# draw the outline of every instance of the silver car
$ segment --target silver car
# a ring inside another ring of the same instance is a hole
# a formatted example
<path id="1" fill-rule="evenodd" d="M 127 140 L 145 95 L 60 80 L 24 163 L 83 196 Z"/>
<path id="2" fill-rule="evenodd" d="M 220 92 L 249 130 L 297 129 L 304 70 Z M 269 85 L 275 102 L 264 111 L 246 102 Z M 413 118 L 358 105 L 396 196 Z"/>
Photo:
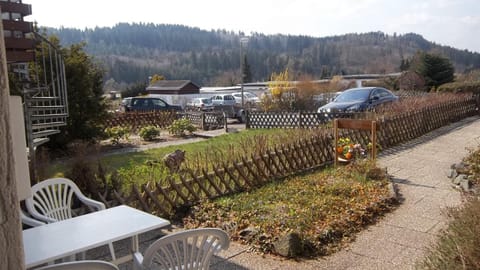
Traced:
<path id="1" fill-rule="evenodd" d="M 194 98 L 187 104 L 187 108 L 188 107 L 195 110 L 207 111 L 211 111 L 215 108 L 214 107 L 212 100 L 209 98 Z"/>
<path id="2" fill-rule="evenodd" d="M 233 95 L 229 94 L 218 94 L 216 95 L 215 95 L 211 98 L 213 105 L 235 105 L 236 103 L 236 101 Z"/>

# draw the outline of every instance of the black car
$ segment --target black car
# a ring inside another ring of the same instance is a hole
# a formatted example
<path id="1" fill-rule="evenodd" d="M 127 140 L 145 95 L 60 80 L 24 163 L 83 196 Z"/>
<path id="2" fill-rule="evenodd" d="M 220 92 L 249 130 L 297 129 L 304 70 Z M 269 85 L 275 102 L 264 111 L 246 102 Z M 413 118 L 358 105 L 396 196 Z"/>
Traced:
<path id="1" fill-rule="evenodd" d="M 162 99 L 153 97 L 133 97 L 125 101 L 125 111 L 159 111 L 157 110 L 166 111 L 180 111 L 183 109 L 179 106 L 175 105 L 171 105 L 166 102 Z"/>
<path id="2" fill-rule="evenodd" d="M 344 91 L 340 94 L 331 102 L 319 108 L 318 111 L 319 113 L 342 112 L 357 112 L 369 110 L 379 105 L 387 103 L 397 101 L 399 97 L 395 95 L 390 91 L 384 88 L 378 87 L 362 87 L 360 88 L 355 88 L 349 89 Z"/>

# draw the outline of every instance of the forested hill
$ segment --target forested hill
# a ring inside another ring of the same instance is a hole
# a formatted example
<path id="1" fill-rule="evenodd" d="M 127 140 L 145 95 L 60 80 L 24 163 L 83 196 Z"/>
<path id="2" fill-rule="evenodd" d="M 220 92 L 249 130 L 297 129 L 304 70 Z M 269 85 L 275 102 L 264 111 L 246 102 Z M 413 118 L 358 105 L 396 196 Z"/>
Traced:
<path id="1" fill-rule="evenodd" d="M 64 46 L 74 43 L 86 42 L 86 51 L 103 64 L 107 73 L 106 80 L 112 78 L 117 82 L 145 82 L 151 74 L 160 74 L 169 79 L 184 79 L 191 80 L 201 85 L 231 85 L 239 82 L 240 60 L 240 38 L 242 34 L 220 30 L 207 31 L 196 28 L 178 25 L 134 24 L 121 23 L 116 26 L 81 30 L 68 28 L 48 29 L 48 33 L 57 35 Z M 418 34 L 388 35 L 381 32 L 361 33 L 319 38 L 304 36 L 251 34 L 247 43 L 241 48 L 246 54 L 253 81 L 261 81 L 268 80 L 272 72 L 278 72 L 287 68 L 296 76 L 309 75 L 313 78 L 318 79 L 340 74 L 387 73 L 399 71 L 401 60 L 410 58 L 418 51 L 442 54 L 450 59 L 458 72 L 474 68 L 480 68 L 480 54 L 439 45 L 426 40 Z"/>

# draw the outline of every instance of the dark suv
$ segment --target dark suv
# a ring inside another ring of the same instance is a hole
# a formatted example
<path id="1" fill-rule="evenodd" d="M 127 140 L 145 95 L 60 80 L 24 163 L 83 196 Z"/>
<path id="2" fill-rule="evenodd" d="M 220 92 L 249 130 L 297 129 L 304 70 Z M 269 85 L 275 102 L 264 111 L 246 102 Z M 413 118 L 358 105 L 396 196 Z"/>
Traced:
<path id="1" fill-rule="evenodd" d="M 126 111 L 159 111 L 157 110 L 164 111 L 180 111 L 183 109 L 179 106 L 175 105 L 171 105 L 159 98 L 149 97 L 133 97 L 126 101 L 124 105 Z"/>

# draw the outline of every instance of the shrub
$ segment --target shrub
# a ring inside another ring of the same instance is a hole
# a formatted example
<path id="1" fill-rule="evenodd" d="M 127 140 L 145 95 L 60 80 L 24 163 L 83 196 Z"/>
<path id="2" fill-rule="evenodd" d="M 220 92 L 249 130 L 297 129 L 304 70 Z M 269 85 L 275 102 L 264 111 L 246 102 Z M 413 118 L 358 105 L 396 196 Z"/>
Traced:
<path id="1" fill-rule="evenodd" d="M 117 126 L 114 127 L 108 128 L 105 129 L 105 132 L 110 139 L 111 137 L 112 144 L 119 144 L 121 138 L 128 140 L 129 134 L 130 132 L 128 128 Z"/>
<path id="2" fill-rule="evenodd" d="M 107 168 L 100 162 L 100 154 L 99 150 L 96 146 L 92 146 L 81 142 L 76 144 L 75 145 L 75 154 L 71 160 L 67 164 L 68 169 L 65 173 L 65 177 L 70 179 L 75 182 L 83 193 L 88 197 L 99 200 L 101 194 L 105 199 L 109 200 L 113 198 L 113 190 L 120 190 L 122 184 L 120 181 L 116 172 L 110 174 L 107 172 Z"/>
<path id="3" fill-rule="evenodd" d="M 449 209 L 448 214 L 451 220 L 447 229 L 440 237 L 436 246 L 430 250 L 429 254 L 419 266 L 420 269 L 480 269 L 480 255 L 479 251 L 480 243 L 480 199 L 477 197 L 470 197 L 462 207 Z"/>
<path id="4" fill-rule="evenodd" d="M 196 127 L 191 123 L 189 119 L 183 118 L 182 119 L 178 119 L 173 122 L 168 128 L 169 132 L 174 135 L 177 136 L 185 136 L 185 132 L 187 131 L 191 133 L 196 130 Z"/>
<path id="5" fill-rule="evenodd" d="M 480 81 L 473 81 L 471 82 L 457 82 L 447 83 L 442 85 L 438 87 L 437 91 L 440 92 L 451 92 L 456 93 L 460 92 L 465 93 L 471 92 L 473 93 L 480 94 Z"/>
<path id="6" fill-rule="evenodd" d="M 150 125 L 151 126 L 147 126 L 140 129 L 139 134 L 139 135 L 143 140 L 150 141 L 154 139 L 158 136 L 160 135 L 160 131 L 157 127 Z"/>

